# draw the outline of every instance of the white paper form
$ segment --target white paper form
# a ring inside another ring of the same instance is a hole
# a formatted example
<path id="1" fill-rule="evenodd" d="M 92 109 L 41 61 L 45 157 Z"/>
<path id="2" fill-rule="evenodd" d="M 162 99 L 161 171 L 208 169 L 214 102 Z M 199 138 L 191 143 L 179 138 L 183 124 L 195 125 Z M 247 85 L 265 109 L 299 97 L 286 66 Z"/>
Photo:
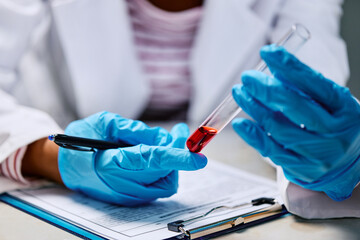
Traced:
<path id="1" fill-rule="evenodd" d="M 253 199 L 260 197 L 279 197 L 275 182 L 233 168 L 219 163 L 210 159 L 208 166 L 202 170 L 191 172 L 181 171 L 179 175 L 179 188 L 178 193 L 169 198 L 158 200 L 147 205 L 136 207 L 123 207 L 94 200 L 83 195 L 58 186 L 51 186 L 34 189 L 20 190 L 9 192 L 9 194 L 49 213 L 99 235 L 111 239 L 161 239 L 179 235 L 179 233 L 172 232 L 167 229 L 167 223 L 179 220 L 183 220 L 202 215 L 214 207 L 222 205 L 232 206 L 249 202 Z M 265 207 L 266 206 L 247 207 L 236 210 L 223 210 L 209 215 L 204 219 L 186 227 L 195 227 Z"/>

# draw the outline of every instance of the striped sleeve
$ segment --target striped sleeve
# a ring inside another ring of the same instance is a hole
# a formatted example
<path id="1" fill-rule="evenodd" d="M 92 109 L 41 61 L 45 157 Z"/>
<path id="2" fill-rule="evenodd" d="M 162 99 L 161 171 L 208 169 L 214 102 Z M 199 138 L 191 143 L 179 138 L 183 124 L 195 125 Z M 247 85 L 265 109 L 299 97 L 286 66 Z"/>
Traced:
<path id="1" fill-rule="evenodd" d="M 18 149 L 2 162 L 0 164 L 0 174 L 6 177 L 21 183 L 27 184 L 29 182 L 22 176 L 21 169 L 21 164 L 27 148 L 27 146 L 25 146 Z"/>

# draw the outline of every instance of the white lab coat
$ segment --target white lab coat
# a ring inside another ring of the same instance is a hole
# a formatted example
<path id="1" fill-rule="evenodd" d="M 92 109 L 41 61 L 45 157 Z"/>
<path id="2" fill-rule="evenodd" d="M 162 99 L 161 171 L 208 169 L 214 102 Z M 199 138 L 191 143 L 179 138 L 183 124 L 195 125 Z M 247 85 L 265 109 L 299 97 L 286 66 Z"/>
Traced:
<path id="1" fill-rule="evenodd" d="M 51 133 L 59 131 L 71 121 L 104 110 L 118 113 L 124 117 L 135 118 L 142 113 L 149 99 L 150 87 L 141 71 L 139 62 L 136 56 L 126 2 L 122 0 L 0 0 L 0 162 L 17 149 Z M 312 38 L 298 54 L 303 61 L 343 86 L 348 76 L 347 59 L 345 45 L 339 37 L 339 22 L 342 0 L 217 0 L 207 0 L 205 4 L 204 14 L 195 40 L 191 58 L 193 92 L 188 115 L 190 120 L 200 123 L 229 91 L 234 82 L 240 82 L 239 74 L 244 70 L 253 68 L 259 60 L 258 51 L 262 45 L 275 41 L 287 31 L 293 23 L 299 22 L 307 26 L 312 33 Z"/>

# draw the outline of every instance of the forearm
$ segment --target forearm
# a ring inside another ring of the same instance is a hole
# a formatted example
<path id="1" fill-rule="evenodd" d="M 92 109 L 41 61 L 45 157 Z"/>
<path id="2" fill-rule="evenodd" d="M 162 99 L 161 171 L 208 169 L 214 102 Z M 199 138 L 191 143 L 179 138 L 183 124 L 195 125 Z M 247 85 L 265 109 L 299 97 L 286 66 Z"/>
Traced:
<path id="1" fill-rule="evenodd" d="M 21 170 L 23 175 L 26 176 L 39 177 L 54 181 L 58 183 L 63 184 L 58 168 L 58 151 L 59 147 L 54 143 L 46 138 L 43 138 L 32 143 L 28 146 L 27 150 L 23 159 L 22 166 Z"/>

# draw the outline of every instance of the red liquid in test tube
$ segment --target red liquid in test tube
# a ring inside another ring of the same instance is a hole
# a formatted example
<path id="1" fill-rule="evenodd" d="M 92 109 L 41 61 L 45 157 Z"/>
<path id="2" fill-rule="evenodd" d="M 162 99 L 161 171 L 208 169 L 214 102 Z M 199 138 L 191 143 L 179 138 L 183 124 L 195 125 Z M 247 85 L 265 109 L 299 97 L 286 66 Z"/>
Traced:
<path id="1" fill-rule="evenodd" d="M 217 129 L 209 127 L 203 126 L 201 126 L 190 136 L 186 143 L 189 150 L 196 153 L 201 151 L 210 141 L 217 133 L 218 132 Z"/>

